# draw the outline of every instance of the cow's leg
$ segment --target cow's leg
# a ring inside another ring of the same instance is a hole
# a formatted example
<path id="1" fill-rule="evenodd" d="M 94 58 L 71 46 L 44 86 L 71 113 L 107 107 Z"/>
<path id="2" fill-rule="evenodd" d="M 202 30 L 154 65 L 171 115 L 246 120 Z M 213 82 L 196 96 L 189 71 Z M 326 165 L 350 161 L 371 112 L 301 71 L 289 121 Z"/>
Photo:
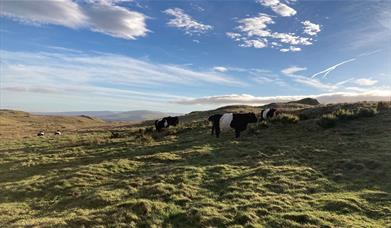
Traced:
<path id="1" fill-rule="evenodd" d="M 215 124 L 213 123 L 211 131 L 211 135 L 214 135 L 215 128 Z"/>
<path id="2" fill-rule="evenodd" d="M 235 130 L 235 138 L 239 138 L 240 136 L 240 130 L 236 129 Z"/>
<path id="3" fill-rule="evenodd" d="M 216 138 L 219 138 L 220 132 L 220 127 L 217 125 L 215 130 L 216 134 Z"/>

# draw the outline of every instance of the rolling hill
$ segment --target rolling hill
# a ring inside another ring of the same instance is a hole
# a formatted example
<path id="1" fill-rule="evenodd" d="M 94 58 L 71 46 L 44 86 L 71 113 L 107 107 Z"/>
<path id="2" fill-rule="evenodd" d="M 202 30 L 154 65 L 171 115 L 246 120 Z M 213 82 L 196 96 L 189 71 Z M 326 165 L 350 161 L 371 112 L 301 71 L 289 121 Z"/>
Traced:
<path id="1" fill-rule="evenodd" d="M 29 113 L 20 111 L 10 110 L 4 110 L 0 110 L 0 138 L 16 138 L 32 136 L 36 135 L 37 131 L 43 130 L 47 132 L 53 132 L 57 130 L 66 131 L 75 131 L 76 129 L 87 128 L 93 127 L 102 126 L 106 124 L 103 120 L 84 115 L 78 116 L 61 116 L 39 115 Z"/>
<path id="2" fill-rule="evenodd" d="M 205 112 L 193 112 L 180 117 L 182 124 L 157 134 L 148 121 L 142 125 L 102 127 L 98 126 L 86 131 L 82 129 L 58 136 L 14 138 L 0 141 L 0 227 L 37 226 L 106 227 L 330 227 L 388 227 L 391 223 L 391 104 L 364 103 L 325 105 L 313 105 L 294 103 L 281 103 L 276 105 L 288 115 L 301 117 L 297 123 L 281 122 L 277 119 L 267 123 L 252 124 L 239 140 L 234 139 L 232 132 L 227 132 L 218 139 L 211 136 L 209 126 L 204 118 L 212 113 L 232 111 L 240 112 L 257 111 L 262 107 L 242 106 L 229 106 Z M 322 127 L 317 124 L 325 115 L 334 117 L 335 125 Z M 371 115 L 362 115 L 360 110 L 375 110 Z M 21 113 L 16 113 L 15 122 L 20 118 L 30 119 Z M 122 133 L 114 139 L 111 134 L 113 130 Z M 31 118 L 28 123 L 39 121 Z"/>
<path id="3" fill-rule="evenodd" d="M 54 112 L 38 113 L 44 115 L 67 116 L 76 116 L 85 115 L 101 119 L 107 121 L 140 121 L 158 119 L 170 115 L 174 116 L 181 115 L 180 113 L 167 113 L 155 111 L 145 110 L 136 110 L 132 111 L 127 111 L 123 112 L 117 111 L 91 111 L 69 112 Z"/>

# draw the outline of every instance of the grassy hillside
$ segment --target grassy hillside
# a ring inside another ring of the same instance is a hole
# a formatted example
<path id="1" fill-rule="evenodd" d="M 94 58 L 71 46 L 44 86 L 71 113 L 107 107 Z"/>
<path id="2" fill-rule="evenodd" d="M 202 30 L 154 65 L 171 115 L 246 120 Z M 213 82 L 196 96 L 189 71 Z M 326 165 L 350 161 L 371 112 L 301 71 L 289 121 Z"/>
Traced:
<path id="1" fill-rule="evenodd" d="M 144 110 L 135 110 L 133 111 L 125 111 L 127 112 L 121 111 L 83 111 L 71 112 L 67 112 L 39 113 L 44 115 L 67 116 L 74 116 L 87 115 L 93 117 L 94 117 L 107 121 L 142 121 L 156 119 L 171 115 L 181 115 L 177 113 L 165 113 L 156 111 Z"/>
<path id="2" fill-rule="evenodd" d="M 102 126 L 105 122 L 99 119 L 86 116 L 69 117 L 59 116 L 38 115 L 34 115 L 26 112 L 10 110 L 6 110 L 2 109 L 4 110 L 0 110 L 0 138 L 13 138 L 28 137 L 35 136 L 38 131 L 43 130 L 48 133 L 53 134 L 57 129 L 63 131 L 73 131 L 85 127 L 89 127 Z"/>
<path id="3" fill-rule="evenodd" d="M 50 136 L 41 138 L 31 137 L 20 140 L 16 139 L 0 140 L 0 226 L 74 226 L 189 227 L 385 227 L 391 226 L 391 108 L 383 109 L 374 116 L 339 120 L 334 127 L 324 128 L 316 125 L 320 114 L 344 107 L 371 106 L 375 104 L 358 104 L 354 105 L 306 106 L 286 109 L 299 115 L 304 119 L 295 124 L 284 124 L 277 122 L 254 125 L 236 141 L 232 132 L 223 134 L 220 140 L 210 136 L 210 129 L 201 117 L 211 113 L 235 109 L 246 111 L 257 107 L 233 106 L 209 112 L 195 112 L 182 117 L 186 122 L 161 134 L 151 132 L 149 127 L 129 127 L 115 128 L 123 133 L 120 138 L 111 138 L 109 131 L 98 128 L 94 131 L 79 131 L 59 137 Z"/>

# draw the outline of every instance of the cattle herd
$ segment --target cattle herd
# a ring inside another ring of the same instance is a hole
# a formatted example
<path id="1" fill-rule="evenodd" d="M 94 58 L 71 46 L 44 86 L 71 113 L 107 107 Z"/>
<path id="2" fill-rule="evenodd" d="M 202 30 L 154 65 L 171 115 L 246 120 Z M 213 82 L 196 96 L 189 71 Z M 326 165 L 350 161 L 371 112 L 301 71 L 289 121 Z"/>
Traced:
<path id="1" fill-rule="evenodd" d="M 256 113 L 225 113 L 223 114 L 215 114 L 209 117 L 208 121 L 212 123 L 212 129 L 211 134 L 216 136 L 218 139 L 220 132 L 229 130 L 230 129 L 234 129 L 236 138 L 240 137 L 240 132 L 246 130 L 249 123 L 256 123 L 258 120 Z M 163 128 L 167 128 L 170 126 L 176 126 L 179 122 L 178 117 L 173 117 L 169 116 L 155 121 L 155 126 L 157 131 L 160 132 Z M 277 115 L 278 111 L 274 108 L 268 108 L 260 112 L 259 116 L 259 120 L 266 120 L 271 118 Z"/>
<path id="2" fill-rule="evenodd" d="M 215 114 L 209 117 L 208 121 L 212 123 L 212 129 L 211 134 L 216 136 L 218 138 L 222 131 L 226 131 L 230 129 L 234 130 L 236 138 L 240 137 L 241 132 L 247 129 L 247 125 L 250 123 L 255 123 L 259 120 L 266 120 L 271 118 L 277 115 L 278 111 L 273 108 L 268 108 L 261 111 L 258 119 L 256 113 L 233 113 Z M 169 116 L 155 121 L 155 127 L 157 132 L 161 132 L 165 128 L 169 128 L 169 126 L 177 126 L 179 123 L 179 117 L 174 117 Z M 45 132 L 43 131 L 37 132 L 37 136 L 44 136 Z M 57 130 L 53 135 L 62 135 L 61 131 Z"/>

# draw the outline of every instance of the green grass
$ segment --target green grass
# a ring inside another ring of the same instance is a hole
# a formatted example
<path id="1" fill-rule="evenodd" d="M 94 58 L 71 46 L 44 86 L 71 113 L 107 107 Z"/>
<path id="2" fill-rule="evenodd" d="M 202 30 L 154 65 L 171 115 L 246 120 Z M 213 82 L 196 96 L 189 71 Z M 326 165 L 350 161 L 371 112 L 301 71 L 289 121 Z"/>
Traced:
<path id="1" fill-rule="evenodd" d="M 112 138 L 110 131 L 98 128 L 87 131 L 71 132 L 60 137 L 50 136 L 42 138 L 32 137 L 21 139 L 0 140 L 0 227 L 25 226 L 52 226 L 97 227 L 101 226 L 154 227 L 351 227 L 388 227 L 391 223 L 391 110 L 387 109 L 370 118 L 361 118 L 339 123 L 335 128 L 323 129 L 317 126 L 315 118 L 286 125 L 269 123 L 249 126 L 257 130 L 243 133 L 240 139 L 235 140 L 233 132 L 225 133 L 218 139 L 211 136 L 209 126 L 203 121 L 186 123 L 158 134 L 142 127 L 124 127 L 116 130 L 122 133 L 119 138 Z"/>

